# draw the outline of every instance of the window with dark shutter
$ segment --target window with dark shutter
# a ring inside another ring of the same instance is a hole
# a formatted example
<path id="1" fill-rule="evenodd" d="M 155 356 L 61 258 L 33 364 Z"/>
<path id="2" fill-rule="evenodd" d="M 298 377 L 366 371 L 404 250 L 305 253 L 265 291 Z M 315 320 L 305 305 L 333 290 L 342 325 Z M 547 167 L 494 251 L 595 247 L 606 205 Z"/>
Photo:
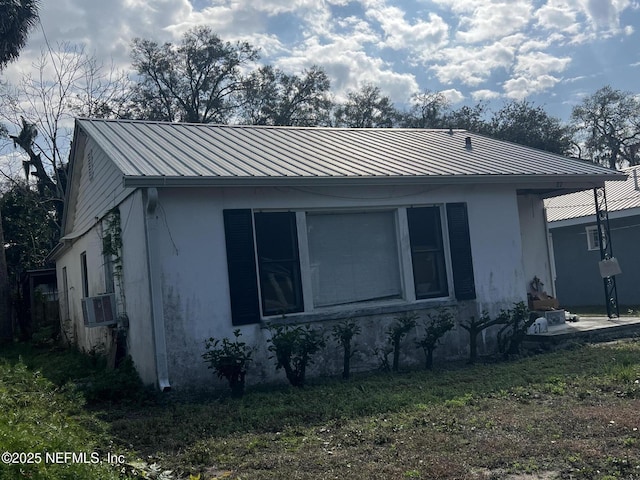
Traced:
<path id="1" fill-rule="evenodd" d="M 450 203 L 446 205 L 449 236 L 449 240 L 453 274 L 455 295 L 458 300 L 468 300 L 476 298 L 471 248 L 467 209 L 466 203 Z"/>
<path id="2" fill-rule="evenodd" d="M 228 273 L 230 290 L 230 299 L 233 325 L 242 325 L 260 322 L 260 317 L 253 233 L 252 212 L 248 209 L 239 209 L 237 210 L 223 210 L 226 245 Z"/>
<path id="3" fill-rule="evenodd" d="M 407 214 L 416 299 L 443 297 L 448 295 L 448 289 L 442 235 L 440 207 L 435 206 L 431 207 L 407 208 Z"/>
<path id="4" fill-rule="evenodd" d="M 303 311 L 303 302 L 298 247 L 295 212 L 264 212 L 255 214 L 254 219 L 262 301 L 262 311 L 265 316 L 278 315 Z"/>

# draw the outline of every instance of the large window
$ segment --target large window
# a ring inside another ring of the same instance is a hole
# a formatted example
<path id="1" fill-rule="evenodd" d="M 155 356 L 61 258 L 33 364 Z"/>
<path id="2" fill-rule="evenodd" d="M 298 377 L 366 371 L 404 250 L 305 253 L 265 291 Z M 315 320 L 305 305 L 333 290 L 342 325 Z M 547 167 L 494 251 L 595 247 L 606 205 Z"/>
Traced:
<path id="1" fill-rule="evenodd" d="M 448 296 L 448 290 L 442 234 L 440 208 L 435 206 L 431 207 L 407 208 L 407 216 L 410 238 L 412 263 L 416 298 L 421 299 Z"/>
<path id="2" fill-rule="evenodd" d="M 224 217 L 232 322 L 237 325 L 260 322 L 262 318 L 293 313 L 320 311 L 325 308 L 401 299 L 409 301 L 447 297 L 454 294 L 457 300 L 475 299 L 475 286 L 466 203 L 449 203 L 444 205 L 358 211 L 258 212 L 248 209 L 224 210 Z M 443 214 L 446 214 L 447 236 L 443 231 Z"/>
<path id="3" fill-rule="evenodd" d="M 318 307 L 391 298 L 399 298 L 402 294 L 396 237 L 395 211 L 380 212 L 325 214 L 307 214 L 307 232 L 309 251 L 310 269 L 314 306 Z"/>
<path id="4" fill-rule="evenodd" d="M 276 315 L 302 311 L 303 306 L 298 254 L 297 233 L 296 229 L 295 214 L 291 212 L 270 212 L 266 213 L 256 213 L 254 217 L 263 315 Z"/>

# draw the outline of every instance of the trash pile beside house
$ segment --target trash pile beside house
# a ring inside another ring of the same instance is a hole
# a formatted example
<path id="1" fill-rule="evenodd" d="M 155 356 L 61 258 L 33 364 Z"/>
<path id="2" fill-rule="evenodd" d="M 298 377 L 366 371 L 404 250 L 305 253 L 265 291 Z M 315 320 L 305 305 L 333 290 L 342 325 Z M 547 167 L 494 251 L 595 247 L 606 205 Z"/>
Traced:
<path id="1" fill-rule="evenodd" d="M 528 293 L 528 305 L 532 315 L 536 316 L 536 320 L 529 328 L 527 334 L 536 334 L 548 332 L 548 326 L 562 324 L 566 322 L 575 322 L 579 321 L 579 316 L 563 309 L 559 308 L 560 304 L 558 299 L 549 295 L 544 289 L 544 285 L 540 279 L 536 276 L 529 284 Z"/>

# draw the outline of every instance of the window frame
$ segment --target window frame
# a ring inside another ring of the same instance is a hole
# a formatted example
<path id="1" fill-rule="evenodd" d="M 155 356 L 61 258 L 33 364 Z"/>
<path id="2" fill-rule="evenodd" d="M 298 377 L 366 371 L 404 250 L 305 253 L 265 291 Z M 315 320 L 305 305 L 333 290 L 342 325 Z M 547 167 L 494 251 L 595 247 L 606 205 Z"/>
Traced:
<path id="1" fill-rule="evenodd" d="M 358 310 L 362 308 L 381 307 L 393 305 L 424 304 L 455 300 L 453 284 L 453 274 L 445 203 L 430 203 L 406 206 L 339 208 L 269 209 L 252 209 L 252 217 L 255 232 L 255 215 L 262 213 L 290 212 L 295 214 L 295 228 L 297 235 L 298 261 L 300 289 L 302 296 L 302 310 L 284 313 L 288 317 L 293 317 Z M 363 302 L 355 302 L 336 305 L 315 307 L 313 299 L 313 287 L 311 275 L 309 251 L 309 240 L 307 232 L 307 215 L 314 214 L 373 213 L 376 212 L 391 212 L 394 217 L 394 230 L 397 260 L 400 280 L 400 298 L 374 300 Z M 441 251 L 443 256 L 446 295 L 416 298 L 413 258 L 409 236 L 407 208 L 424 208 L 431 207 L 439 209 Z M 257 233 L 254 237 L 254 248 L 256 269 L 258 276 L 258 293 L 260 317 L 264 322 L 282 316 L 282 314 L 265 314 L 261 281 L 260 264 L 258 256 L 258 241 Z"/>
<path id="2" fill-rule="evenodd" d="M 398 207 L 381 207 L 379 208 L 345 208 L 323 209 L 308 209 L 303 212 L 305 217 L 305 224 L 304 237 L 299 239 L 299 243 L 303 240 L 307 247 L 307 255 L 309 255 L 309 242 L 307 226 L 307 217 L 311 215 L 331 215 L 360 214 L 387 213 L 391 214 L 393 223 L 392 234 L 394 238 L 400 290 L 398 296 L 388 297 L 363 301 L 357 301 L 342 303 L 334 305 L 316 306 L 313 303 L 313 283 L 310 268 L 310 257 L 308 257 L 308 276 L 311 304 L 312 309 L 308 312 L 320 312 L 332 310 L 341 310 L 363 306 L 394 303 L 407 300 L 404 276 L 404 269 L 401 240 L 402 238 Z"/>
<path id="3" fill-rule="evenodd" d="M 305 293 L 302 287 L 303 282 L 302 278 L 299 248 L 300 242 L 299 231 L 297 225 L 297 216 L 296 212 L 289 210 L 254 210 L 252 216 L 254 236 L 254 251 L 256 266 L 258 293 L 261 318 L 271 318 L 286 315 L 305 313 Z M 260 249 L 258 243 L 258 231 L 256 219 L 256 215 L 267 214 L 277 214 L 279 213 L 293 215 L 293 222 L 291 234 L 293 257 L 286 259 L 275 260 L 266 262 L 260 259 Z M 285 262 L 292 265 L 294 295 L 296 296 L 296 303 L 292 309 L 284 311 L 277 311 L 267 313 L 265 305 L 265 293 L 263 289 L 264 272 L 261 266 L 267 263 L 272 264 Z"/>
<path id="4" fill-rule="evenodd" d="M 598 234 L 598 230 L 597 225 L 591 225 L 586 227 L 585 226 L 585 231 L 587 239 L 587 251 L 600 251 L 600 238 Z"/>
<path id="5" fill-rule="evenodd" d="M 412 268 L 411 272 L 413 280 L 413 290 L 416 301 L 447 298 L 451 296 L 451 288 L 450 281 L 452 277 L 452 271 L 446 243 L 448 236 L 445 236 L 446 226 L 444 222 L 444 213 L 441 205 L 421 205 L 419 206 L 412 206 L 405 209 L 407 217 L 407 234 L 409 238 L 409 253 Z M 426 248 L 425 246 L 417 245 L 411 240 L 411 231 L 410 210 L 418 210 L 421 209 L 435 209 L 437 212 L 437 218 L 435 224 L 438 224 L 439 244 L 436 248 Z M 416 266 L 415 255 L 427 253 L 433 254 L 436 259 L 437 264 L 437 268 L 443 270 L 440 274 L 443 278 L 440 287 L 441 291 L 437 293 L 427 294 L 418 294 L 416 280 Z"/>

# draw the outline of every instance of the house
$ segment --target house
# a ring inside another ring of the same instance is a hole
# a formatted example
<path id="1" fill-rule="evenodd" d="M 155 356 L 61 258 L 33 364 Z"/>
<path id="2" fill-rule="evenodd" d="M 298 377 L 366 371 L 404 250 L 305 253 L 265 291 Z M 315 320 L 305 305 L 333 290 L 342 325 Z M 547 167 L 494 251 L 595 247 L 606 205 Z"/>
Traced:
<path id="1" fill-rule="evenodd" d="M 330 329 L 333 322 L 347 318 L 357 319 L 363 327 L 354 368 L 374 368 L 379 365 L 372 349 L 385 343 L 387 326 L 402 312 L 415 312 L 423 317 L 438 307 L 449 307 L 463 320 L 487 310 L 491 315 L 526 299 L 528 282 L 536 276 L 546 283 L 552 282 L 543 205 L 544 197 L 601 186 L 607 180 L 624 180 L 624 175 L 595 165 L 457 130 L 349 129 L 199 125 L 117 120 L 77 119 L 75 127 L 62 240 L 52 255 L 56 259 L 62 321 L 70 339 L 83 349 L 126 349 L 144 381 L 166 389 L 214 382 L 201 357 L 206 337 L 232 337 L 234 329 L 241 329 L 243 340 L 257 348 L 249 381 L 267 381 L 280 378 L 267 354 L 268 322 L 307 322 Z M 445 337 L 442 358 L 462 357 L 468 353 L 468 335 L 458 326 Z M 328 347 L 315 373 L 338 373 L 340 355 Z M 422 361 L 412 344 L 405 351 L 406 362 Z M 480 348 L 490 348 L 495 339 L 487 333 Z"/>
<path id="2" fill-rule="evenodd" d="M 551 234 L 555 261 L 555 286 L 558 299 L 566 306 L 584 306 L 603 305 L 605 301 L 603 282 L 599 271 L 600 251 L 600 239 L 598 234 L 593 190 L 585 190 L 545 200 L 549 230 Z M 638 249 L 640 242 L 640 188 L 639 183 L 640 165 L 621 170 L 629 176 L 625 182 L 606 181 L 605 188 L 609 223 L 611 247 L 622 273 L 616 276 L 616 286 L 619 306 L 626 307 L 640 305 L 640 257 Z"/>

